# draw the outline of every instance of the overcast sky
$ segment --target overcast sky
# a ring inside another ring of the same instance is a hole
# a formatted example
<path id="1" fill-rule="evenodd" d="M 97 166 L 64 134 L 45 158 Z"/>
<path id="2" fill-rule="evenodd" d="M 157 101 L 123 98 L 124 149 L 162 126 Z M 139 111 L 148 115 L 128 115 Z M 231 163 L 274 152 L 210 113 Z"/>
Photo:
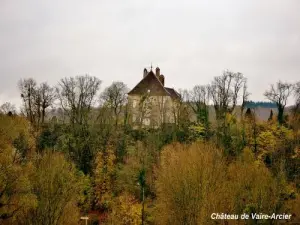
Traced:
<path id="1" fill-rule="evenodd" d="M 62 77 L 88 74 L 99 77 L 103 81 L 102 90 L 113 81 L 122 81 L 132 88 L 142 77 L 143 67 L 149 67 L 152 61 L 154 67 L 159 66 L 166 79 L 166 86 L 178 88 L 191 88 L 196 84 L 205 84 L 211 81 L 213 77 L 221 74 L 222 70 L 227 69 L 237 72 L 242 72 L 248 79 L 252 100 L 264 100 L 263 93 L 269 85 L 279 80 L 294 82 L 300 78 L 300 0 L 186 0 L 182 1 L 174 0 L 43 0 L 0 0 L 0 103 L 7 101 L 20 104 L 17 83 L 20 78 L 34 77 L 38 82 L 46 81 L 54 86 Z"/>

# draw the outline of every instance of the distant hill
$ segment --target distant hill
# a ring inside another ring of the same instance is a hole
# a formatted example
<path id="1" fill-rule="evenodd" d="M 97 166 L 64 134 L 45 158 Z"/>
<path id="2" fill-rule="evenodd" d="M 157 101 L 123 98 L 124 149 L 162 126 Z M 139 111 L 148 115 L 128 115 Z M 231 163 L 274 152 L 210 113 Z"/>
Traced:
<path id="1" fill-rule="evenodd" d="M 252 108 L 250 109 L 255 108 L 277 108 L 276 104 L 272 102 L 256 101 L 258 102 L 252 101 L 247 101 L 245 107 L 246 108 Z"/>

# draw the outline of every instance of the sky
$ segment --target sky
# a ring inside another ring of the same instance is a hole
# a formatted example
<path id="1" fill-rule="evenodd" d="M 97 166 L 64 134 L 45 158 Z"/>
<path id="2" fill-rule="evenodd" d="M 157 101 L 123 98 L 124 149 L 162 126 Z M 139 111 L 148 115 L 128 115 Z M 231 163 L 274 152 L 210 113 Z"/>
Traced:
<path id="1" fill-rule="evenodd" d="M 19 79 L 32 77 L 39 82 L 47 81 L 50 85 L 56 85 L 61 78 L 87 74 L 98 77 L 102 82 L 101 90 L 115 81 L 123 81 L 131 89 L 142 79 L 144 67 L 159 66 L 165 77 L 165 85 L 177 89 L 191 89 L 195 84 L 203 85 L 209 83 L 214 76 L 218 76 L 226 69 L 242 73 L 247 77 L 251 100 L 266 100 L 262 94 L 273 83 L 279 80 L 290 82 L 300 81 L 300 0 L 294 0 L 183 0 L 84 0 L 0 0 L 0 104 L 8 101 L 17 105 L 21 102 L 17 84 Z"/>

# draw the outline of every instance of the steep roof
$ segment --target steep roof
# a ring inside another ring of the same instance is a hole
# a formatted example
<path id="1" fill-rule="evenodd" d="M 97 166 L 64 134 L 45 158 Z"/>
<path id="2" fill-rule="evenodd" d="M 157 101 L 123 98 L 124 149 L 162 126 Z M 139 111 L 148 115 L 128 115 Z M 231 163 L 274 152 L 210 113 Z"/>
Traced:
<path id="1" fill-rule="evenodd" d="M 165 88 L 170 94 L 172 98 L 180 98 L 180 94 L 172 88 L 165 87 Z"/>
<path id="2" fill-rule="evenodd" d="M 155 96 L 170 96 L 173 98 L 177 98 L 180 96 L 179 95 L 174 89 L 165 87 L 163 85 L 161 82 L 153 72 L 152 70 L 132 89 L 129 93 L 128 91 L 128 95 L 141 95 L 147 93 L 149 89 L 150 91 L 150 95 Z"/>
<path id="3" fill-rule="evenodd" d="M 170 94 L 163 86 L 156 76 L 151 70 L 128 94 L 129 95 L 138 95 L 145 94 L 149 89 L 151 94 L 152 95 L 164 95 L 169 96 Z"/>

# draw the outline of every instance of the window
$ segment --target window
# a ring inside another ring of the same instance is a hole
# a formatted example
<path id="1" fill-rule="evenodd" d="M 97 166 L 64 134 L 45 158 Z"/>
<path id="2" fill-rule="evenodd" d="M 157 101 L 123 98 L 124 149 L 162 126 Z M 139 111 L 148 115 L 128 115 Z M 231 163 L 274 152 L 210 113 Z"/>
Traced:
<path id="1" fill-rule="evenodd" d="M 149 118 L 145 118 L 144 121 L 144 125 L 149 126 L 150 124 L 150 119 Z"/>
<path id="2" fill-rule="evenodd" d="M 134 99 L 133 102 L 133 108 L 135 108 L 137 104 L 137 100 Z"/>

